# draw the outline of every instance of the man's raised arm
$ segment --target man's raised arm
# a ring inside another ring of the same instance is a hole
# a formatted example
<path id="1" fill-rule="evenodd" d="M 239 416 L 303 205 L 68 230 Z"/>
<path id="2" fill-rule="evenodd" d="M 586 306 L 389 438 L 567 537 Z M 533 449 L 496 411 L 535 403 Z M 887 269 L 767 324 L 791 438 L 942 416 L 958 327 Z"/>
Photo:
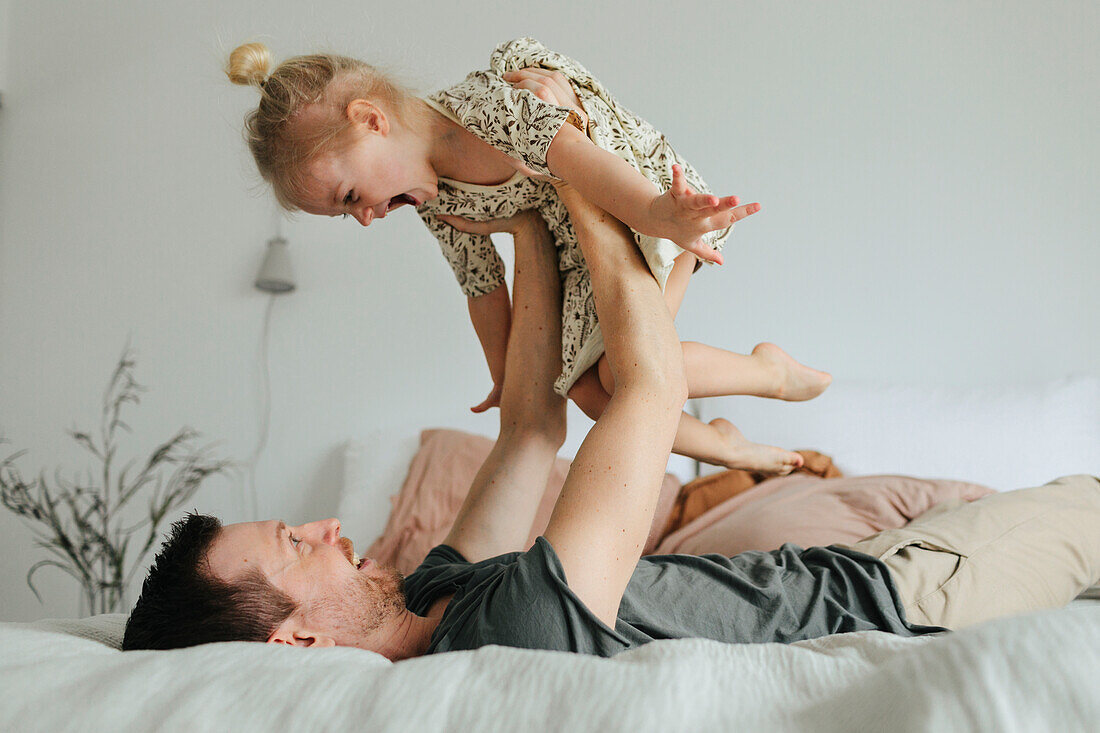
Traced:
<path id="1" fill-rule="evenodd" d="M 445 543 L 453 547 L 471 562 L 524 548 L 558 450 L 566 437 L 565 401 L 553 391 L 553 384 L 561 369 L 561 291 L 554 244 L 545 223 L 538 214 L 530 210 L 505 221 L 475 223 L 448 217 L 448 221 L 461 230 L 510 231 L 515 241 L 515 266 L 512 327 L 508 344 L 500 409 L 500 433 L 495 446 L 476 476 Z"/>
<path id="2" fill-rule="evenodd" d="M 595 303 L 616 388 L 610 402 L 586 438 L 575 458 L 544 535 L 562 562 L 568 585 L 598 618 L 614 628 L 620 600 L 641 553 L 654 513 L 663 477 L 687 394 L 680 343 L 663 296 L 625 224 L 590 204 L 566 185 L 558 191 L 570 214 L 592 278 Z"/>

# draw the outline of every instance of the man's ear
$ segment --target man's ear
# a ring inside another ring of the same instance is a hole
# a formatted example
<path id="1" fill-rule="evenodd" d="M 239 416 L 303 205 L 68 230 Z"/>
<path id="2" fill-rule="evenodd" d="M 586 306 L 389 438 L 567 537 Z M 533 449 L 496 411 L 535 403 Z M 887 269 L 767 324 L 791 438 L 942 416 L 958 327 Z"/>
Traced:
<path id="1" fill-rule="evenodd" d="M 321 631 L 310 628 L 303 624 L 297 616 L 292 615 L 279 626 L 268 638 L 267 643 L 276 643 L 307 647 L 329 647 L 336 646 L 335 638 Z"/>
<path id="2" fill-rule="evenodd" d="M 346 106 L 346 115 L 352 123 L 364 125 L 371 131 L 387 134 L 389 130 L 388 118 L 381 108 L 364 99 L 354 99 Z"/>

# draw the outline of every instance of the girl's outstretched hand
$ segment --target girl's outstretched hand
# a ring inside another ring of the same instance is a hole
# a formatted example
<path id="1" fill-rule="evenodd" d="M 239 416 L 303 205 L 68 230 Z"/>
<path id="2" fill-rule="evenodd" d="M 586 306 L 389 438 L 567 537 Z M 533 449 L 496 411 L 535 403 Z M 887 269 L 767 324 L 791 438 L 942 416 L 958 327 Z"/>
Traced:
<path id="1" fill-rule="evenodd" d="M 676 163 L 673 167 L 673 180 L 670 189 L 653 200 L 649 214 L 657 235 L 668 239 L 704 260 L 722 264 L 722 256 L 700 238 L 708 232 L 724 229 L 735 222 L 759 211 L 760 203 L 741 204 L 737 195 L 722 198 L 709 194 L 696 193 L 687 183 L 682 166 Z"/>

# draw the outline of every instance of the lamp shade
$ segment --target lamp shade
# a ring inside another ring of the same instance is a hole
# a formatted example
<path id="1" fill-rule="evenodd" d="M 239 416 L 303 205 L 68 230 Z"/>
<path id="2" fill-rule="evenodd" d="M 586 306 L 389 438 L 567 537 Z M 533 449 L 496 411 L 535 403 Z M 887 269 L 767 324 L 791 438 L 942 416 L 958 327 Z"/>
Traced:
<path id="1" fill-rule="evenodd" d="M 259 273 L 254 283 L 256 288 L 262 291 L 273 293 L 287 293 L 295 290 L 296 284 L 288 252 L 288 242 L 279 236 L 268 241 L 267 251 Z"/>

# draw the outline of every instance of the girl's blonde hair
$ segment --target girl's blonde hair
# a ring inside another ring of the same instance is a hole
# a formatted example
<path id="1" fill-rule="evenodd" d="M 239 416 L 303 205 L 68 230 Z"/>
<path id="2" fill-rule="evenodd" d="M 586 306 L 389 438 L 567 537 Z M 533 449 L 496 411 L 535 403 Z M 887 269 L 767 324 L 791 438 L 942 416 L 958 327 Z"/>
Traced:
<path id="1" fill-rule="evenodd" d="M 245 116 L 244 136 L 264 180 L 270 183 L 281 206 L 290 211 L 300 209 L 307 183 L 306 165 L 320 153 L 337 148 L 337 136 L 351 124 L 344 112 L 349 102 L 358 98 L 369 100 L 407 126 L 427 111 L 416 103 L 416 91 L 396 81 L 392 75 L 356 59 L 334 54 L 316 54 L 291 57 L 268 74 L 273 56 L 262 43 L 249 43 L 237 47 L 230 55 L 226 68 L 227 75 L 233 83 L 254 86 L 261 92 L 259 107 Z M 302 112 L 312 105 L 316 105 L 306 119 Z"/>

